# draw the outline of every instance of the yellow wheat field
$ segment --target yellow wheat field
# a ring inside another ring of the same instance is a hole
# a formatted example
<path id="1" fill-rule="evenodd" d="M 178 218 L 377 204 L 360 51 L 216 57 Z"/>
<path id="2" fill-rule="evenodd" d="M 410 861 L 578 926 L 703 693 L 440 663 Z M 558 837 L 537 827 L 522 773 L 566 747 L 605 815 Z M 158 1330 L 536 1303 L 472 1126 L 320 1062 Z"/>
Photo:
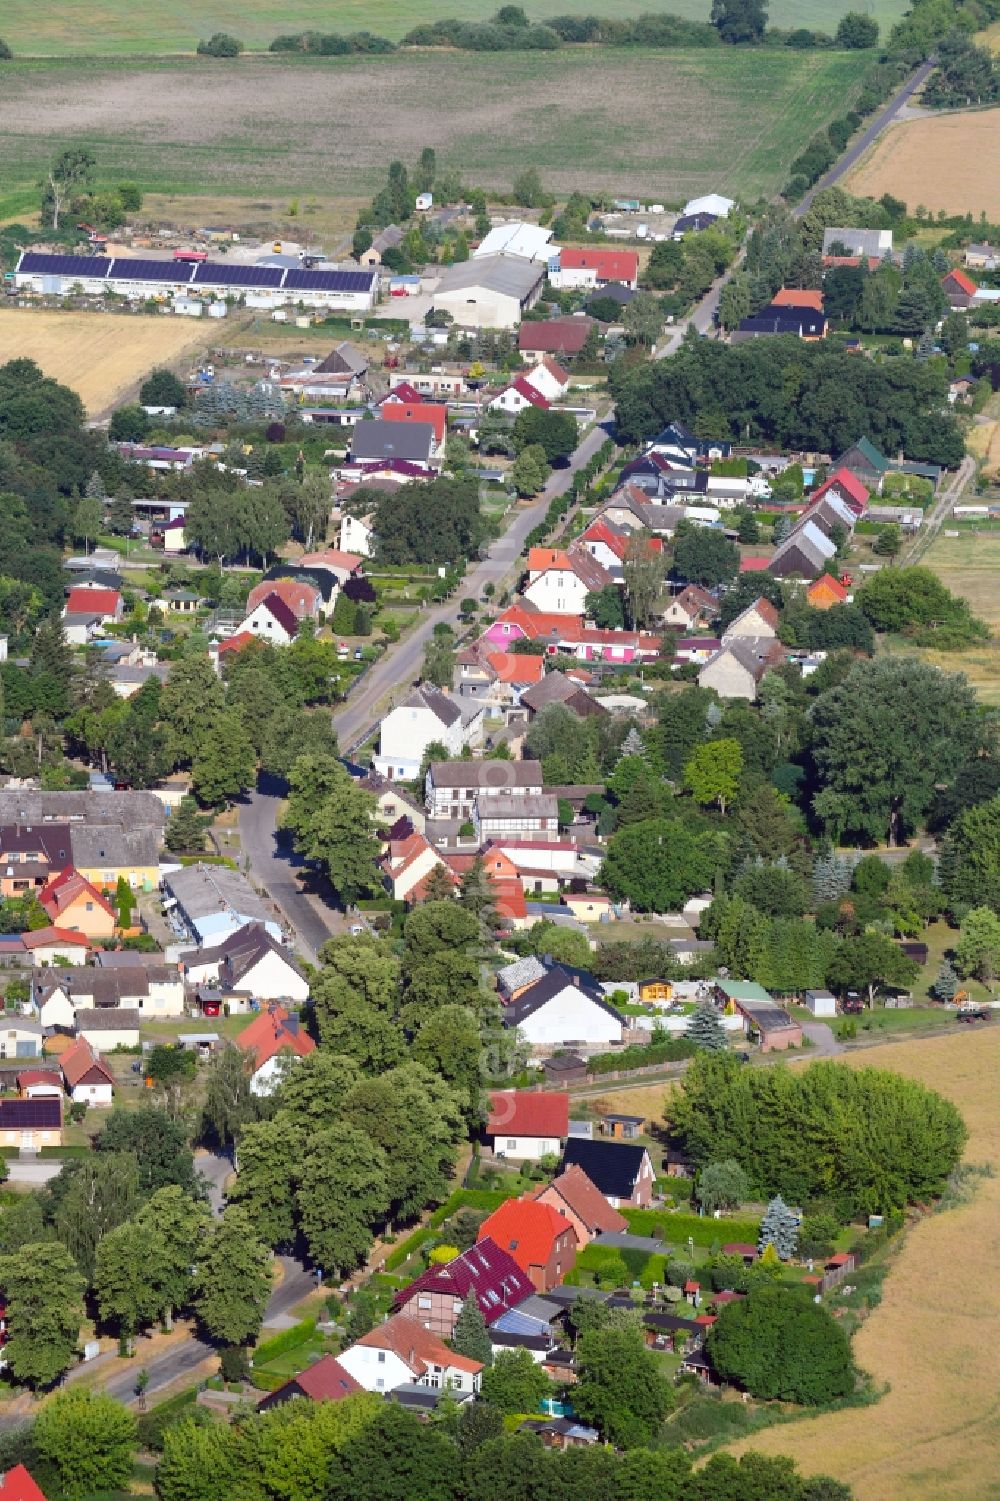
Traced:
<path id="1" fill-rule="evenodd" d="M 977 219 L 982 210 L 994 221 L 1000 209 L 1000 110 L 994 109 L 911 119 L 895 125 L 883 135 L 843 184 L 852 193 L 877 197 L 888 191 L 906 202 L 912 212 L 921 203 L 930 211 L 944 210 L 951 214 L 971 212 Z"/>
<path id="2" fill-rule="evenodd" d="M 172 363 L 183 351 L 205 344 L 213 330 L 197 321 L 171 315 L 149 316 L 79 312 L 39 309 L 0 308 L 0 364 L 15 358 L 32 358 L 45 373 L 78 392 L 91 418 L 100 415 L 129 395 L 152 368 Z"/>
<path id="3" fill-rule="evenodd" d="M 851 1485 L 859 1501 L 998 1501 L 1000 1485 L 1000 1176 L 982 1180 L 970 1204 L 929 1218 L 911 1231 L 883 1286 L 884 1299 L 856 1336 L 855 1351 L 859 1364 L 892 1390 L 874 1407 L 842 1411 L 765 1432 L 734 1448 L 790 1454 L 806 1473 L 825 1472 Z M 893 1069 L 940 1091 L 958 1104 L 969 1126 L 968 1162 L 992 1164 L 1000 1172 L 1000 1112 L 995 1081 L 1000 1067 L 1000 1026 L 985 1031 L 885 1046 L 850 1056 L 848 1064 Z"/>

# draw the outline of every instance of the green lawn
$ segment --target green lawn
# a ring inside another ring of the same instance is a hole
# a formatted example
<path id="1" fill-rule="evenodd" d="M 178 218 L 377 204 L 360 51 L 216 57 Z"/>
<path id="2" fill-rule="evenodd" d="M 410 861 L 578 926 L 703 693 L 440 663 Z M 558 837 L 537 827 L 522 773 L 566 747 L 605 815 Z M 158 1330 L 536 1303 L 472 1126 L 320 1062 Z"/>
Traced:
<path id="1" fill-rule="evenodd" d="M 42 8 L 30 0 L 6 0 L 3 15 L 3 37 L 18 55 L 150 53 L 193 51 L 197 41 L 220 29 L 239 36 L 249 48 L 265 48 L 276 35 L 308 29 L 346 33 L 365 29 L 397 40 L 418 23 L 455 15 L 468 22 L 488 20 L 495 12 L 500 0 L 437 0 L 426 6 L 415 0 L 391 0 L 374 9 L 364 0 L 337 0 L 335 7 L 321 0 L 293 0 L 286 6 L 271 0 L 180 0 L 170 5 L 135 5 L 123 0 L 108 0 L 96 9 L 77 0 L 54 0 Z M 644 13 L 668 13 L 696 20 L 708 20 L 709 0 L 639 0 L 627 5 L 607 0 L 521 0 L 530 18 L 540 20 L 557 14 L 584 13 L 622 17 Z M 784 28 L 805 27 L 833 32 L 841 15 L 857 6 L 856 0 L 770 0 L 769 24 Z M 904 0 L 875 0 L 864 7 L 886 30 L 906 10 Z"/>
<path id="2" fill-rule="evenodd" d="M 847 108 L 871 59 L 864 53 L 715 50 L 642 51 L 579 48 L 550 54 L 512 53 L 498 59 L 483 54 L 402 53 L 374 59 L 250 57 L 228 64 L 200 59 L 55 61 L 5 64 L 0 129 L 4 144 L 4 193 L 20 204 L 24 190 L 38 182 L 54 153 L 71 145 L 93 150 L 102 179 L 138 181 L 147 191 L 187 195 L 276 196 L 260 208 L 284 207 L 290 195 L 356 198 L 378 186 L 394 156 L 413 161 L 424 142 L 436 146 L 439 166 L 459 169 L 470 182 L 507 190 L 517 173 L 533 162 L 554 192 L 583 189 L 654 194 L 674 203 L 714 188 L 752 199 L 778 190 L 792 160 L 818 128 Z M 121 9 L 141 22 L 149 8 Z"/>

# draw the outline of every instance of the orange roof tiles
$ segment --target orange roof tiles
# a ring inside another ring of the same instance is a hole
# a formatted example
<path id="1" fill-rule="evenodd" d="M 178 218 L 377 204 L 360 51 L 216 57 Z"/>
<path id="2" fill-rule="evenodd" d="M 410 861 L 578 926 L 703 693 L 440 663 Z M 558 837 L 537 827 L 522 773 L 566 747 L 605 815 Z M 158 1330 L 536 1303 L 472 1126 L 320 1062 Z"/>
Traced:
<path id="1" fill-rule="evenodd" d="M 121 595 L 115 589 L 79 586 L 71 589 L 66 601 L 65 612 L 69 614 L 77 614 L 115 617 L 122 603 Z"/>
<path id="2" fill-rule="evenodd" d="M 508 1199 L 480 1225 L 477 1240 L 489 1238 L 506 1251 L 523 1271 L 528 1272 L 534 1266 L 544 1266 L 549 1262 L 559 1238 L 570 1231 L 575 1242 L 576 1236 L 568 1220 L 549 1205 L 530 1199 Z"/>
<path id="3" fill-rule="evenodd" d="M 114 918 L 114 909 L 104 896 L 81 874 L 73 866 L 68 866 L 56 876 L 50 879 L 38 894 L 38 901 L 49 916 L 54 920 L 83 895 L 104 910 L 106 914 Z"/>
<path id="4" fill-rule="evenodd" d="M 564 1201 L 570 1210 L 589 1231 L 626 1232 L 628 1224 L 624 1217 L 612 1207 L 583 1169 L 576 1164 L 570 1164 L 548 1184 L 534 1191 L 532 1197 L 536 1198 L 556 1194 Z"/>
<path id="5" fill-rule="evenodd" d="M 822 314 L 824 310 L 824 295 L 821 289 L 799 289 L 782 287 L 771 299 L 771 306 L 803 307 L 810 308 Z"/>
<path id="6" fill-rule="evenodd" d="M 413 1319 L 399 1312 L 363 1336 L 356 1342 L 366 1347 L 392 1351 L 419 1376 L 430 1366 L 450 1367 L 474 1375 L 482 1371 L 483 1367 L 481 1363 L 449 1349 L 437 1336 Z"/>
<path id="7" fill-rule="evenodd" d="M 435 443 L 439 445 L 445 440 L 447 422 L 447 409 L 445 405 L 421 401 L 417 403 L 397 401 L 385 402 L 380 409 L 380 416 L 383 420 L 399 422 L 415 422 L 430 423 L 434 429 Z"/>
<path id="8" fill-rule="evenodd" d="M 299 620 L 315 615 L 319 603 L 320 595 L 319 590 L 307 581 L 292 579 L 263 580 L 249 593 L 245 612 L 248 616 L 257 606 L 273 594 L 279 597 Z"/>
<path id="9" fill-rule="evenodd" d="M 250 1023 L 236 1038 L 237 1044 L 246 1051 L 252 1051 L 255 1056 L 255 1070 L 260 1068 L 284 1049 L 289 1049 L 299 1057 L 305 1057 L 315 1050 L 316 1044 L 300 1025 L 298 1017 L 291 1014 L 281 1005 L 271 1005 Z"/>
<path id="10" fill-rule="evenodd" d="M 509 683 L 533 683 L 541 681 L 544 671 L 544 662 L 542 657 L 497 651 L 486 653 L 486 660 L 502 682 Z"/>
<path id="11" fill-rule="evenodd" d="M 568 1134 L 569 1106 L 569 1094 L 516 1090 L 490 1091 L 490 1109 L 486 1129 L 489 1134 L 505 1133 L 510 1136 L 564 1137 Z"/>

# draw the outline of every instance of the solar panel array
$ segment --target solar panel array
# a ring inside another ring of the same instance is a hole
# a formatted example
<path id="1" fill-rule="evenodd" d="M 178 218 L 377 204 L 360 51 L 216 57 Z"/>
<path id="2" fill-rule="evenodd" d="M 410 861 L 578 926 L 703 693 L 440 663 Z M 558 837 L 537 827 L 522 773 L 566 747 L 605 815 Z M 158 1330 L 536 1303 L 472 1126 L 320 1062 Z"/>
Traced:
<path id="1" fill-rule="evenodd" d="M 111 276 L 112 280 L 152 281 L 168 283 L 186 283 L 190 280 L 192 269 L 190 264 L 148 259 L 114 258 Z"/>
<path id="2" fill-rule="evenodd" d="M 25 273 L 103 279 L 107 277 L 112 264 L 106 257 L 62 254 L 51 255 L 28 251 L 23 254 L 18 269 Z"/>
<path id="3" fill-rule="evenodd" d="M 230 287 L 236 289 L 284 290 L 291 294 L 315 292 L 367 294 L 377 276 L 373 272 L 294 269 L 270 266 L 232 264 L 221 262 L 188 263 L 138 258 L 112 258 L 44 254 L 30 251 L 23 253 L 16 271 L 26 274 L 209 287 Z"/>
<path id="4" fill-rule="evenodd" d="M 374 273 L 357 271 L 333 271 L 293 269 L 286 272 L 284 289 L 291 291 L 321 291 L 363 293 L 370 289 Z"/>
<path id="5" fill-rule="evenodd" d="M 244 266 L 207 262 L 196 265 L 192 285 L 217 285 L 250 288 L 280 289 L 284 273 L 281 268 L 258 266 Z"/>

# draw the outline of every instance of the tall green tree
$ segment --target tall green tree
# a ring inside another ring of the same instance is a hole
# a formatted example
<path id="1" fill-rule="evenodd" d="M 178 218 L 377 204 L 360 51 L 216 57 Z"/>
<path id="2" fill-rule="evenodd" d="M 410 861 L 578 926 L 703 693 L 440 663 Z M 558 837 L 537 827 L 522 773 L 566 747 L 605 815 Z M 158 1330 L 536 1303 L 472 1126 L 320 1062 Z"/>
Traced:
<path id="1" fill-rule="evenodd" d="M 61 1391 L 41 1407 L 33 1429 L 33 1442 L 40 1458 L 54 1469 L 58 1476 L 60 1492 L 68 1498 L 81 1498 L 112 1489 L 126 1491 L 131 1483 L 137 1436 L 137 1419 L 124 1405 L 105 1394 L 76 1386 Z"/>
<path id="2" fill-rule="evenodd" d="M 213 1341 L 230 1346 L 245 1346 L 258 1335 L 271 1289 L 271 1253 L 257 1237 L 251 1220 L 240 1206 L 230 1206 L 204 1237 L 195 1276 L 194 1308 L 200 1322 Z"/>
<path id="3" fill-rule="evenodd" d="M 202 1203 L 192 1200 L 181 1186 L 171 1185 L 156 1191 L 139 1210 L 135 1217 L 134 1224 L 153 1237 L 157 1252 L 145 1271 L 157 1300 L 157 1309 L 167 1329 L 171 1329 L 174 1311 L 188 1304 L 193 1286 L 192 1268 L 196 1265 L 201 1242 L 209 1223 L 209 1212 Z"/>
<path id="4" fill-rule="evenodd" d="M 157 1235 L 149 1226 L 128 1221 L 104 1235 L 97 1247 L 93 1283 L 101 1319 L 116 1325 L 127 1352 L 131 1355 L 136 1332 L 152 1323 L 163 1308 L 155 1280 L 157 1267 L 165 1248 Z"/>
<path id="5" fill-rule="evenodd" d="M 302 757 L 293 764 L 290 776 L 290 794 L 283 824 L 293 832 L 297 849 L 308 858 L 321 863 L 342 900 L 349 904 L 378 893 L 381 888 L 376 862 L 381 850 L 375 827 L 376 805 L 375 797 L 354 783 L 343 766 L 332 757 L 311 755 Z"/>
<path id="6" fill-rule="evenodd" d="M 704 806 L 717 806 L 724 817 L 727 807 L 735 798 L 738 793 L 743 766 L 743 752 L 738 742 L 731 739 L 718 739 L 697 747 L 684 768 L 684 784 L 696 801 Z"/>
<path id="7" fill-rule="evenodd" d="M 119 1152 L 95 1152 L 90 1157 L 66 1165 L 49 1186 L 52 1222 L 58 1236 L 88 1279 L 93 1273 L 97 1245 L 103 1236 L 129 1218 L 137 1204 L 140 1192 L 138 1163 L 133 1153 L 125 1150 Z"/>
<path id="8" fill-rule="evenodd" d="M 5 1348 L 7 1366 L 15 1380 L 35 1388 L 50 1388 L 74 1363 L 83 1317 L 84 1279 L 70 1253 L 59 1242 L 24 1246 L 0 1261 L 0 1281 L 6 1297 L 8 1338 Z"/>
<path id="9" fill-rule="evenodd" d="M 345 1123 L 317 1133 L 304 1156 L 297 1175 L 297 1203 L 300 1222 L 312 1259 L 327 1273 L 341 1274 L 356 1267 L 371 1246 L 375 1227 L 386 1214 L 391 1204 L 386 1153 L 365 1132 Z"/>
<path id="10" fill-rule="evenodd" d="M 492 1346 L 484 1317 L 474 1294 L 470 1294 L 464 1301 L 456 1323 L 452 1339 L 452 1346 L 459 1353 L 470 1359 L 478 1361 L 485 1367 L 491 1366 L 493 1362 Z"/>
<path id="11" fill-rule="evenodd" d="M 981 906 L 971 909 L 963 918 L 959 938 L 955 948 L 955 960 L 960 973 L 966 976 L 974 976 L 990 987 L 1000 972 L 1000 919 L 990 907 Z"/>
<path id="12" fill-rule="evenodd" d="M 224 1147 L 238 1140 L 244 1128 L 258 1118 L 259 1104 L 250 1087 L 250 1074 L 248 1054 L 234 1044 L 228 1044 L 212 1057 L 205 1082 L 204 1111 L 205 1123 L 218 1142 Z"/>
<path id="13" fill-rule="evenodd" d="M 854 1389 L 854 1370 L 848 1337 L 826 1307 L 814 1303 L 804 1292 L 784 1286 L 762 1284 L 752 1289 L 746 1298 L 725 1306 L 707 1340 L 709 1354 L 720 1373 L 762 1399 L 781 1399 L 813 1406 L 846 1396 Z"/>
<path id="14" fill-rule="evenodd" d="M 606 1441 L 626 1450 L 651 1442 L 673 1404 L 673 1394 L 660 1369 L 655 1355 L 646 1348 L 641 1330 L 635 1327 L 610 1326 L 583 1335 L 578 1342 L 576 1352 L 578 1378 L 574 1388 L 574 1409 L 586 1421 L 596 1426 Z"/>
<path id="15" fill-rule="evenodd" d="M 294 1244 L 297 1222 L 297 1210 L 294 1191 L 295 1172 L 302 1155 L 302 1130 L 293 1120 L 279 1112 L 274 1119 L 247 1124 L 240 1136 L 238 1150 L 240 1171 L 229 1193 L 230 1202 L 243 1206 L 258 1238 L 271 1249 Z"/>
<path id="16" fill-rule="evenodd" d="M 201 1180 L 195 1173 L 193 1156 L 185 1126 L 159 1107 L 151 1104 L 143 1104 L 131 1109 L 114 1109 L 94 1143 L 97 1153 L 132 1154 L 138 1165 L 140 1192 L 151 1192 L 174 1183 L 191 1193 L 203 1192 Z"/>

